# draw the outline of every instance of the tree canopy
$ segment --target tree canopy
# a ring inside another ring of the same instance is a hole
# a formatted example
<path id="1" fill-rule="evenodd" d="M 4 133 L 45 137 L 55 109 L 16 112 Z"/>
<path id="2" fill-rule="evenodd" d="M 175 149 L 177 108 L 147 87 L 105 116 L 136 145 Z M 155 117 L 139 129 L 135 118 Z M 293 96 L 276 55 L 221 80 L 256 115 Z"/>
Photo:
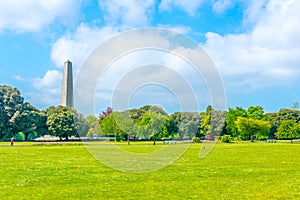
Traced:
<path id="1" fill-rule="evenodd" d="M 47 135 L 57 136 L 61 139 L 68 139 L 72 137 L 99 135 L 108 136 L 116 136 L 117 140 L 125 139 L 129 141 L 131 139 L 169 139 L 190 139 L 197 137 L 203 139 L 208 137 L 213 139 L 217 136 L 224 135 L 228 135 L 233 138 L 249 139 L 253 140 L 254 136 L 264 138 L 268 137 L 282 139 L 287 139 L 300 138 L 300 112 L 298 109 L 298 104 L 294 104 L 291 109 L 285 108 L 273 113 L 265 113 L 263 107 L 259 106 L 251 106 L 246 109 L 240 107 L 230 108 L 226 111 L 215 110 L 211 105 L 207 106 L 205 112 L 176 112 L 170 115 L 162 108 L 158 106 L 147 105 L 137 108 L 121 111 L 114 111 L 110 107 L 105 111 L 101 112 L 99 116 L 89 116 L 85 117 L 74 109 L 62 106 L 52 106 L 44 110 L 39 110 L 29 103 L 25 102 L 19 90 L 10 86 L 2 85 L 0 88 L 0 140 L 6 140 L 16 135 L 22 134 L 25 140 L 33 139 L 40 136 Z M 101 129 L 94 129 L 99 126 Z"/>

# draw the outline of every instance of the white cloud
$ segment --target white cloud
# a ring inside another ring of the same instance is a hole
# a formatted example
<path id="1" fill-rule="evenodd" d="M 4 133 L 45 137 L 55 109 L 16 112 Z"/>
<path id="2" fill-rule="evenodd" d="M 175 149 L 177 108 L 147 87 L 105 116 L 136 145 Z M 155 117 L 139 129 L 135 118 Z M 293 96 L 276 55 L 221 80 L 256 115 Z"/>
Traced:
<path id="1" fill-rule="evenodd" d="M 23 1 L 15 0 L 11 0 L 9 1 L 0 1 L 0 30 L 12 30 L 20 32 L 33 31 L 37 31 L 57 20 L 61 22 L 66 24 L 72 21 L 78 17 L 81 1 L 75 0 L 21 0 Z"/>
<path id="2" fill-rule="evenodd" d="M 154 7 L 154 0 L 146 0 L 142 1 L 138 0 L 99 0 L 100 7 L 105 14 L 105 19 L 107 23 L 113 26 L 117 25 L 122 27 L 129 28 L 144 26 L 148 26 L 150 23 L 150 21 Z"/>
<path id="3" fill-rule="evenodd" d="M 97 28 L 99 27 L 91 27 L 84 24 L 81 24 L 77 29 L 74 34 L 67 34 L 56 41 L 52 47 L 51 56 L 52 61 L 58 66 L 62 67 L 64 62 L 68 59 L 72 61 L 75 71 L 79 68 L 88 56 L 97 46 L 109 38 L 117 34 L 117 30 L 111 27 Z"/>
<path id="4" fill-rule="evenodd" d="M 44 76 L 45 77 L 37 77 L 31 80 L 31 84 L 33 85 L 33 89 L 29 92 L 26 95 L 28 99 L 28 101 L 35 105 L 36 105 L 41 108 L 46 108 L 50 105 L 58 105 L 59 103 L 61 91 L 62 75 L 62 73 L 57 70 L 48 70 Z"/>
<path id="5" fill-rule="evenodd" d="M 197 15 L 196 14 L 196 12 L 200 7 L 204 1 L 205 0 L 162 0 L 160 6 L 159 4 L 159 9 L 162 11 L 168 11 L 175 7 L 179 8 L 185 11 L 191 16 Z"/>
<path id="6" fill-rule="evenodd" d="M 231 7 L 234 1 L 230 0 L 218 0 L 213 4 L 212 8 L 214 12 L 219 14 L 224 12 L 226 10 Z"/>
<path id="7" fill-rule="evenodd" d="M 249 1 L 252 2 L 247 4 L 247 8 L 244 13 L 244 23 L 247 24 L 256 23 L 261 17 L 261 16 L 264 12 L 265 7 L 267 4 L 269 0 L 261 0 L 257 1 Z"/>
<path id="8" fill-rule="evenodd" d="M 58 87 L 61 83 L 62 78 L 61 80 L 62 75 L 59 71 L 55 70 L 48 70 L 43 78 L 38 78 L 40 77 L 33 79 L 33 86 L 38 89 L 45 89 L 58 88 Z"/>
<path id="9" fill-rule="evenodd" d="M 263 6 L 251 5 L 251 13 L 255 13 L 260 17 L 255 20 L 253 29 L 247 33 L 239 34 L 229 34 L 224 36 L 214 33 L 206 33 L 207 40 L 204 45 L 204 47 L 224 77 L 225 82 L 232 84 L 234 82 L 242 88 L 247 84 L 252 89 L 263 87 L 285 84 L 290 83 L 298 77 L 300 73 L 299 69 L 300 59 L 300 29 L 299 25 L 300 13 L 300 1 L 286 1 L 270 0 L 267 5 Z M 245 20 L 249 20 L 248 16 L 253 16 L 253 14 L 245 15 Z M 250 17 L 252 21 L 255 18 Z"/>

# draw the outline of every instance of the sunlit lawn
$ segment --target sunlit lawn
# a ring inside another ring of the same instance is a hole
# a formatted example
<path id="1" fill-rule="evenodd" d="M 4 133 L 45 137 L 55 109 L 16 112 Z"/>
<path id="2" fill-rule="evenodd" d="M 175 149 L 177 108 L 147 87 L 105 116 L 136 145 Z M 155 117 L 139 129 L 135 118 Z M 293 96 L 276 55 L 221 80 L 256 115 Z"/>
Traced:
<path id="1" fill-rule="evenodd" d="M 16 143 L 14 147 L 10 147 L 8 143 L 0 143 L 0 199 L 300 199 L 300 144 L 280 143 L 263 143 L 217 144 L 213 151 L 203 159 L 198 158 L 199 150 L 202 144 L 193 144 L 181 158 L 171 165 L 158 171 L 141 174 L 126 173 L 114 170 L 97 161 L 87 150 L 84 145 L 77 144 L 69 145 L 34 145 L 30 143 Z M 150 143 L 132 143 L 129 147 L 122 143 L 120 147 L 126 150 L 136 152 L 146 152 L 163 148 L 161 143 L 155 146 Z"/>

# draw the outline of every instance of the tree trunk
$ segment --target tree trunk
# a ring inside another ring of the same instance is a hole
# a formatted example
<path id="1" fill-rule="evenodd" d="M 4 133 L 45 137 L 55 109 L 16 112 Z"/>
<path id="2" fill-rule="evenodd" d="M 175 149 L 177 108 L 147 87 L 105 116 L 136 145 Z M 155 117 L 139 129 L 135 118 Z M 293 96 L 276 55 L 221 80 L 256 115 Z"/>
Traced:
<path id="1" fill-rule="evenodd" d="M 156 145 L 156 141 L 154 137 L 153 140 L 153 145 Z"/>
<path id="2" fill-rule="evenodd" d="M 253 135 L 251 135 L 250 138 L 251 138 L 251 142 L 255 142 L 253 140 Z"/>

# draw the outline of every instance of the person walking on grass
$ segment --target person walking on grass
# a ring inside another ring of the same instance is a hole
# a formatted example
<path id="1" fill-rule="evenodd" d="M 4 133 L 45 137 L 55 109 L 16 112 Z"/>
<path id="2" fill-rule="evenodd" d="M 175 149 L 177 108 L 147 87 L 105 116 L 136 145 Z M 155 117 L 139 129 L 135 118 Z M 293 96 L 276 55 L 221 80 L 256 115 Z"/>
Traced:
<path id="1" fill-rule="evenodd" d="M 10 141 L 11 146 L 15 145 L 14 144 L 14 138 L 12 137 Z"/>

